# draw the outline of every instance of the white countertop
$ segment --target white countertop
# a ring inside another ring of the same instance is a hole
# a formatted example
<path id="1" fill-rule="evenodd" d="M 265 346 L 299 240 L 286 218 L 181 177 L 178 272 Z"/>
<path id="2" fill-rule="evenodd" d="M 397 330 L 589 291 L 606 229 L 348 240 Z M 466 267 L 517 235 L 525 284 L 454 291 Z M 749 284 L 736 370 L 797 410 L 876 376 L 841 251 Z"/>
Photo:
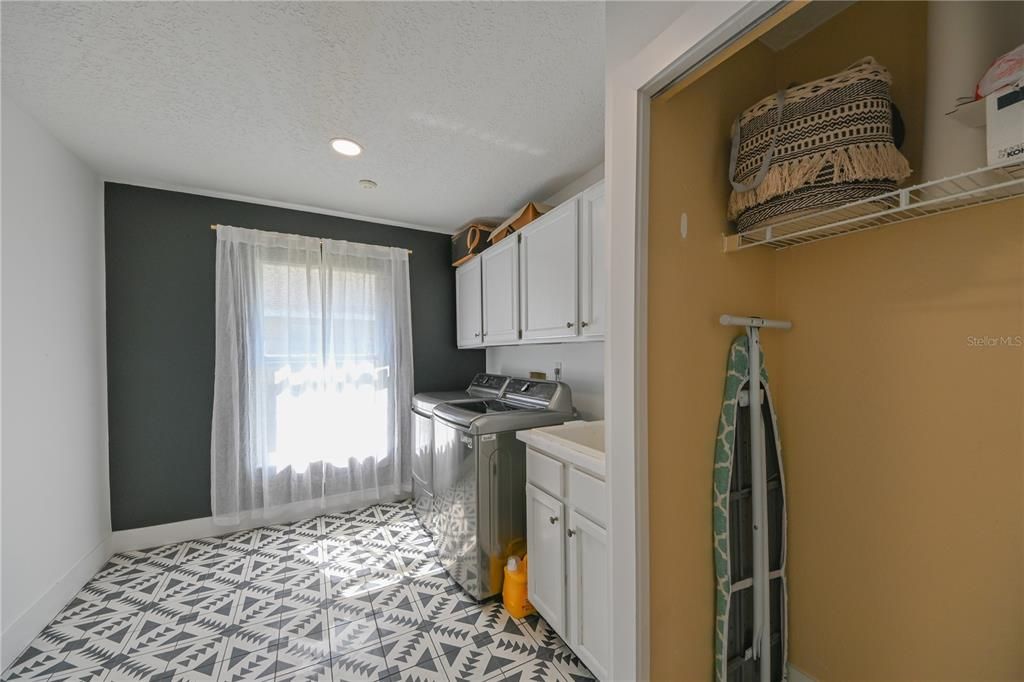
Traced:
<path id="1" fill-rule="evenodd" d="M 604 420 L 591 422 L 573 421 L 561 425 L 518 431 L 517 438 L 537 450 L 601 478 L 605 478 L 606 458 L 604 443 Z"/>

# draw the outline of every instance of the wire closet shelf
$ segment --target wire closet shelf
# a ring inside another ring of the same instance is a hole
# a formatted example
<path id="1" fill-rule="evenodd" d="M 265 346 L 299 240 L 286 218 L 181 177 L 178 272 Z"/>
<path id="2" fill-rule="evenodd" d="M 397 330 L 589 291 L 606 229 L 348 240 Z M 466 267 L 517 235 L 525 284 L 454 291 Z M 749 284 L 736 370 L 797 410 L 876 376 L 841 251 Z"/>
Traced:
<path id="1" fill-rule="evenodd" d="M 916 185 L 841 206 L 792 217 L 738 234 L 725 235 L 725 252 L 733 252 L 760 246 L 782 249 L 961 209 L 993 203 L 1024 196 L 1024 162 L 1019 162 L 985 167 L 949 177 Z"/>

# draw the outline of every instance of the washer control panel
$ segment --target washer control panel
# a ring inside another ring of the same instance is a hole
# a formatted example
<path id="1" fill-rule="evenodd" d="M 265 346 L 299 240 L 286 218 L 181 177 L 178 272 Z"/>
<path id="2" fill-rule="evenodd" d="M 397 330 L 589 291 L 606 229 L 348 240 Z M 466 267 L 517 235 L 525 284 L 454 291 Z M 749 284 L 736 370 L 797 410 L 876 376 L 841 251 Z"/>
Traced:
<path id="1" fill-rule="evenodd" d="M 471 383 L 471 387 L 492 389 L 496 392 L 500 392 L 508 380 L 508 376 L 497 375 L 493 375 L 485 373 L 478 373 L 473 379 Z"/>

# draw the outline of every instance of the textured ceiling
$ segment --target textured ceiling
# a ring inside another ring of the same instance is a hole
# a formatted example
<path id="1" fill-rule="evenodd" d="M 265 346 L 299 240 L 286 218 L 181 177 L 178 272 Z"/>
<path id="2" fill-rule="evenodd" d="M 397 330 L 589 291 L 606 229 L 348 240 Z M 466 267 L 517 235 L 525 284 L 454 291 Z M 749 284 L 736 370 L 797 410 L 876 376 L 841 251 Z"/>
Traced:
<path id="1" fill-rule="evenodd" d="M 50 3 L 2 2 L 2 71 L 4 94 L 15 98 L 78 155 L 108 178 L 143 184 L 173 185 L 301 204 L 450 231 L 474 217 L 507 215 L 526 200 L 544 198 L 603 160 L 604 18 L 601 4 L 588 2 L 497 3 L 117 2 Z M 334 136 L 352 137 L 366 147 L 363 156 L 350 160 L 334 153 L 327 142 Z M 361 177 L 380 183 L 374 191 L 358 187 Z"/>

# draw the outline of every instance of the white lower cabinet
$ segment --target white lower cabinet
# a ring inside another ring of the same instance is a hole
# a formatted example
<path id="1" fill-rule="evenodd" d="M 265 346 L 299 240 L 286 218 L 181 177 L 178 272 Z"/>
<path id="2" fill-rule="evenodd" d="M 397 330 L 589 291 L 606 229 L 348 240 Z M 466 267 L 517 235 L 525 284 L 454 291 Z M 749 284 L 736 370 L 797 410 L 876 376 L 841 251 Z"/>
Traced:
<path id="1" fill-rule="evenodd" d="M 565 576 L 564 507 L 561 502 L 532 485 L 527 485 L 527 525 L 528 547 L 537 551 L 530 553 L 528 571 L 528 593 L 530 601 L 557 632 L 563 632 L 565 624 L 565 595 L 564 584 Z"/>
<path id="2" fill-rule="evenodd" d="M 608 608 L 610 597 L 607 534 L 605 530 L 578 513 L 570 511 L 568 527 L 568 621 L 572 626 L 569 630 L 569 645 L 599 679 L 607 679 L 606 659 L 610 644 L 609 632 L 610 628 Z"/>
<path id="3" fill-rule="evenodd" d="M 530 447 L 527 453 L 527 487 L 528 598 L 538 612 L 563 639 L 598 679 L 608 679 L 611 641 L 609 616 L 610 590 L 608 567 L 609 559 L 606 529 L 597 521 L 607 518 L 604 509 L 595 507 L 596 499 L 606 505 L 604 480 Z"/>

